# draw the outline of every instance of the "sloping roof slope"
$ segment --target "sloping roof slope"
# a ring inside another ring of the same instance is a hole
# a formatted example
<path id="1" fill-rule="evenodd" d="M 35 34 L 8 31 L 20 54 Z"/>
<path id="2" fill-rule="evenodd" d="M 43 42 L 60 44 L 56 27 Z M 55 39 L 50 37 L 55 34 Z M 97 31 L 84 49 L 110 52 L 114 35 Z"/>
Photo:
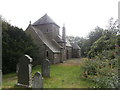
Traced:
<path id="1" fill-rule="evenodd" d="M 71 47 L 72 47 L 68 38 L 66 38 L 66 46 Z"/>
<path id="2" fill-rule="evenodd" d="M 71 43 L 71 44 L 74 50 L 75 49 L 79 49 L 81 48 L 77 45 L 79 44 L 73 43 Z"/>
<path id="3" fill-rule="evenodd" d="M 55 53 L 60 53 L 60 48 L 62 48 L 53 42 L 55 41 L 53 41 L 48 38 L 36 27 L 32 26 L 32 28 L 36 33 L 38 36 L 43 42 L 47 47 Z"/>
<path id="4" fill-rule="evenodd" d="M 57 25 L 58 26 L 46 13 L 45 15 L 32 24 L 32 25 L 36 25 L 47 24 L 52 24 L 50 23 Z"/>

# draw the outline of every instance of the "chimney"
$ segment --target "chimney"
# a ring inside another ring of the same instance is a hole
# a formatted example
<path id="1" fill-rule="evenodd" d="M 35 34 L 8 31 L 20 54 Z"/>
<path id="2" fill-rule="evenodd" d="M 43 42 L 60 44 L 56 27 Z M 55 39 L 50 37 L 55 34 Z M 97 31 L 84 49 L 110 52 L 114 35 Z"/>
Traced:
<path id="1" fill-rule="evenodd" d="M 62 39 L 65 44 L 66 41 L 66 33 L 65 24 L 63 24 L 62 33 Z"/>
<path id="2" fill-rule="evenodd" d="M 62 29 L 62 34 L 63 46 L 63 54 L 62 52 L 63 56 L 63 61 L 67 60 L 66 59 L 66 31 L 64 23 Z"/>

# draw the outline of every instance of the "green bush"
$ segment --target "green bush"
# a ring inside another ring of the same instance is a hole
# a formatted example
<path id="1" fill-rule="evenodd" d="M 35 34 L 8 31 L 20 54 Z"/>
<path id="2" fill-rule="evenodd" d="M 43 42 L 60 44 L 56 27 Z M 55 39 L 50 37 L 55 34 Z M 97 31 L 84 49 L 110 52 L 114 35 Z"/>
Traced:
<path id="1" fill-rule="evenodd" d="M 116 38 L 112 37 L 108 39 L 108 36 L 105 35 L 103 36 L 94 43 L 93 44 L 91 47 L 90 51 L 88 53 L 88 57 L 91 58 L 96 56 L 96 55 L 100 56 L 98 55 L 102 53 L 105 51 L 105 53 L 109 50 L 114 50 L 115 48 Z M 114 58 L 114 56 L 112 53 L 111 58 Z M 110 54 L 110 53 L 109 52 L 109 54 Z"/>
<path id="2" fill-rule="evenodd" d="M 96 75 L 97 73 L 98 66 L 98 62 L 95 60 L 88 60 L 84 61 L 84 63 L 81 68 L 86 72 L 87 72 L 88 75 Z"/>
<path id="3" fill-rule="evenodd" d="M 84 61 L 82 66 L 81 68 L 83 69 L 83 73 L 84 77 L 85 78 L 95 83 L 96 84 L 95 87 L 98 88 L 118 88 L 118 78 L 117 59 L 111 60 L 111 61 L 107 59 L 101 60 L 100 61 L 99 57 L 96 57 L 96 59 L 92 59 L 88 60 L 90 59 Z M 108 64 L 111 63 L 112 63 L 112 67 Z M 115 65 L 117 66 L 114 66 Z M 87 75 L 84 75 L 85 74 Z"/>
<path id="4" fill-rule="evenodd" d="M 91 80 L 95 81 L 93 82 L 97 84 L 95 85 L 100 88 L 118 88 L 118 74 L 117 73 L 108 71 L 108 69 L 106 70 L 104 69 L 101 71 L 105 73 L 103 74 L 100 73 L 97 77 L 96 77 Z M 117 72 L 117 71 L 116 70 L 116 72 Z M 109 72 L 109 73 L 108 74 L 108 72 Z M 104 76 L 104 74 L 105 74 L 105 75 Z"/>
<path id="5" fill-rule="evenodd" d="M 82 67 L 84 71 L 83 70 L 83 75 L 84 75 L 86 79 L 93 81 L 93 82 L 97 84 L 96 85 L 95 87 L 104 88 L 118 88 L 118 68 L 120 68 L 118 62 L 119 64 L 120 56 L 120 35 L 116 35 L 116 34 L 118 31 L 118 29 L 114 27 L 110 29 L 104 31 L 104 33 L 98 40 L 93 43 L 91 47 L 89 52 L 88 53 L 88 58 L 90 58 L 90 60 L 84 62 L 84 65 Z M 89 72 L 91 74 L 89 74 L 85 72 Z M 98 73 L 96 74 L 93 73 Z M 87 78 L 86 76 L 87 74 Z"/>

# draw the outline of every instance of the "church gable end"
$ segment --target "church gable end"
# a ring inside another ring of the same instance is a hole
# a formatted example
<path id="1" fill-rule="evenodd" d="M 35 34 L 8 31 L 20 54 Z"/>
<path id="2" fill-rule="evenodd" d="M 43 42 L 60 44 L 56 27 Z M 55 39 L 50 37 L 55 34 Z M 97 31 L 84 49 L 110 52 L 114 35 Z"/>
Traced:
<path id="1" fill-rule="evenodd" d="M 66 33 L 65 26 L 63 26 L 63 32 L 61 37 L 59 33 L 59 28 L 60 28 L 46 13 L 44 16 L 39 19 L 34 23 L 29 25 L 25 32 L 30 35 L 35 43 L 40 49 L 40 54 L 39 54 L 41 59 L 43 60 L 47 58 L 52 62 L 50 63 L 59 63 L 64 61 L 65 60 L 75 56 L 75 57 L 80 57 L 79 51 L 80 53 L 80 47 L 79 49 L 75 49 L 74 47 L 75 45 L 70 44 L 69 40 L 66 37 Z M 73 56 L 73 52 L 75 54 L 76 52 L 76 56 L 74 54 Z"/>

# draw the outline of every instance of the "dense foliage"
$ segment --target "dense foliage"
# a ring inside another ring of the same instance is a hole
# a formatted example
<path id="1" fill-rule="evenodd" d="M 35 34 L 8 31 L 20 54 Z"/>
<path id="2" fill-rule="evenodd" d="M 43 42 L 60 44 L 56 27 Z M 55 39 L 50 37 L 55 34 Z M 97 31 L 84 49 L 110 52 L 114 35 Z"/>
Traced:
<path id="1" fill-rule="evenodd" d="M 108 23 L 108 25 L 106 29 L 105 30 L 99 27 L 97 27 L 88 34 L 87 38 L 75 37 L 71 36 L 69 37 L 71 42 L 77 42 L 78 44 L 81 48 L 81 53 L 82 57 L 88 57 L 88 59 L 84 61 L 82 67 L 81 67 L 83 70 L 83 74 L 84 78 L 93 82 L 96 84 L 94 87 L 101 88 L 118 88 L 118 60 L 120 60 L 120 35 L 118 35 L 120 32 L 118 28 L 117 20 L 115 21 L 111 18 Z"/>
<path id="2" fill-rule="evenodd" d="M 89 59 L 85 61 L 84 60 L 84 65 L 82 67 L 84 71 L 83 74 L 84 77 L 89 80 L 95 83 L 97 85 L 94 87 L 101 88 L 117 88 L 119 87 L 118 80 L 118 60 L 120 60 L 120 35 L 118 35 L 116 34 L 120 31 L 114 26 L 117 24 L 111 24 L 108 29 L 103 31 L 103 35 L 97 40 L 93 43 L 91 47 L 89 52 L 88 53 L 88 57 L 91 59 Z"/>
<path id="3" fill-rule="evenodd" d="M 115 67 L 110 64 L 109 60 L 105 59 L 99 60 L 101 59 L 98 58 L 94 59 L 89 59 L 83 62 L 85 63 L 83 64 L 82 69 L 84 70 L 83 75 L 85 79 L 86 77 L 86 79 L 91 81 L 96 84 L 94 87 L 95 88 L 118 88 L 118 71 L 117 67 Z M 114 64 L 115 65 L 117 66 L 117 64 L 118 63 Z M 117 59 L 115 61 L 117 62 Z"/>
<path id="4" fill-rule="evenodd" d="M 77 37 L 69 36 L 68 37 L 70 41 L 70 42 L 74 42 L 78 44 L 80 46 L 81 50 L 81 55 L 82 57 L 86 57 L 88 53 L 89 52 L 91 47 L 93 43 L 99 39 L 103 34 L 103 29 L 99 27 L 96 27 L 95 29 L 88 34 L 87 38 L 80 37 L 76 36 Z"/>
<path id="5" fill-rule="evenodd" d="M 91 48 L 94 48 L 94 51 L 96 51 L 96 48 L 98 53 L 98 48 L 101 49 L 101 47 L 104 48 L 108 48 L 107 46 L 108 46 L 111 48 L 113 48 L 115 42 L 110 40 L 112 40 L 112 38 L 116 38 L 115 37 L 118 32 L 120 33 L 119 29 L 118 31 L 118 26 L 117 21 L 118 23 L 117 19 L 115 22 L 113 18 L 109 18 L 111 19 L 108 21 L 107 29 L 105 29 L 105 30 L 97 26 L 97 27 L 88 33 L 87 37 L 83 38 L 84 37 L 75 36 L 77 37 L 72 36 L 68 36 L 68 37 L 70 41 L 70 42 L 74 42 L 78 43 L 79 47 L 80 45 L 81 51 L 81 55 L 82 57 L 86 57 L 91 54 L 92 50 L 91 52 Z M 110 46 L 108 45 L 109 43 L 113 43 L 113 44 L 110 45 L 113 45 L 113 46 Z M 97 48 L 96 45 L 99 45 Z M 106 47 L 102 47 L 105 45 Z M 106 40 L 105 41 L 105 42 L 102 41 Z M 106 46 L 106 42 L 107 44 Z"/>
<path id="6" fill-rule="evenodd" d="M 32 40 L 29 35 L 28 37 L 26 34 L 23 30 L 18 28 L 18 27 L 13 26 L 7 22 L 3 20 L 2 25 L 2 31 L 3 29 L 2 34 L 2 59 L 3 63 L 2 65 L 3 73 L 15 72 L 16 68 L 16 63 L 17 65 L 18 60 L 22 55 L 27 54 L 31 56 L 34 60 L 38 59 L 37 55 L 38 51 L 37 47 L 33 44 Z"/>

